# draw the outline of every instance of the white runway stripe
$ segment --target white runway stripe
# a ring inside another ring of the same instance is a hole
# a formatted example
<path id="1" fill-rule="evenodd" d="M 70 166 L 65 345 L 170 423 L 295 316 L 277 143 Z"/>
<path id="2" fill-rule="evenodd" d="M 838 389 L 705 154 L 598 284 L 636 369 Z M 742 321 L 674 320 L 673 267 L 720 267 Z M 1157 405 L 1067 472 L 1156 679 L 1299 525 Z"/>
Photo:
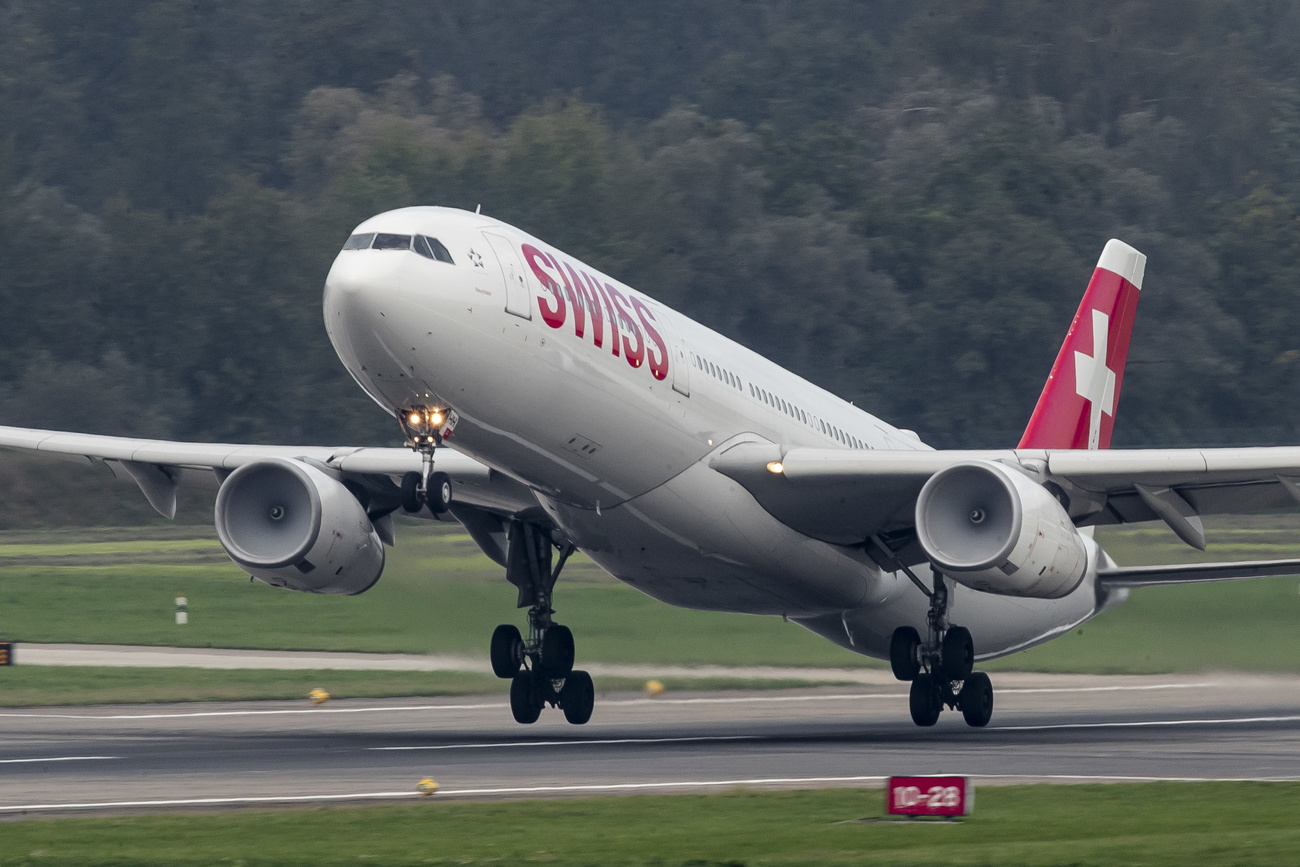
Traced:
<path id="1" fill-rule="evenodd" d="M 9 759 L 0 759 L 0 764 L 16 764 L 85 761 L 121 760 L 124 757 L 110 756 L 64 756 L 60 757 L 44 757 Z"/>
<path id="2" fill-rule="evenodd" d="M 1017 732 L 1081 729 L 1160 727 L 1207 725 L 1219 725 L 1300 722 L 1300 714 L 1290 716 L 1272 716 L 1229 718 L 1211 718 L 1195 719 L 1072 723 L 1010 726 L 990 726 L 989 731 Z"/>
<path id="3" fill-rule="evenodd" d="M 594 739 L 583 739 L 548 741 L 529 741 L 486 743 L 371 747 L 365 748 L 370 751 L 408 751 L 474 749 L 564 746 L 654 744 L 759 740 L 758 736 L 735 735 L 737 736 L 697 736 L 654 738 Z"/>

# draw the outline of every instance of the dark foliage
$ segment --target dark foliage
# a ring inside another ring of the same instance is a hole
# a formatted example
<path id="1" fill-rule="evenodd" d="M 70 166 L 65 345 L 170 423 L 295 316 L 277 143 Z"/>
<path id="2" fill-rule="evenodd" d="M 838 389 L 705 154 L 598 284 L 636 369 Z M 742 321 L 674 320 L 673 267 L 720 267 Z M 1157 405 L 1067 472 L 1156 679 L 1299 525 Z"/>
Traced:
<path id="1" fill-rule="evenodd" d="M 0 412 L 7 423 L 206 439 L 391 442 L 396 431 L 348 380 L 319 326 L 319 289 L 334 253 L 355 223 L 382 209 L 419 203 L 475 207 L 522 226 L 938 445 L 998 446 L 1017 438 L 1103 242 L 1121 236 L 1151 257 L 1117 432 L 1119 444 L 1297 442 L 1300 432 L 1300 88 L 1300 14 L 1292 3 L 1234 0 L 1102 0 L 1084 5 L 1030 0 L 621 2 L 368 3 L 226 0 L 7 0 L 0 8 Z"/>

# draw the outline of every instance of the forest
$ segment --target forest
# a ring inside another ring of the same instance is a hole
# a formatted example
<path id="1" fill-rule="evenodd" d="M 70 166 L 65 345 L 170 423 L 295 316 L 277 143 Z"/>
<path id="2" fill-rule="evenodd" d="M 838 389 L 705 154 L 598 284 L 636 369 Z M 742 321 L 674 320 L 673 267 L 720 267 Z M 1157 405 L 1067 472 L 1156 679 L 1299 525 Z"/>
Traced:
<path id="1" fill-rule="evenodd" d="M 1150 257 L 1115 433 L 1116 446 L 1300 443 L 1300 4 L 1270 0 L 1096 0 L 1087 4 L 1021 0 L 629 0 L 601 3 L 186 0 L 3 0 L 0 24 L 0 423 L 218 441 L 399 444 L 398 427 L 357 389 L 333 355 L 320 320 L 324 274 L 351 228 L 374 212 L 432 203 L 482 211 L 532 232 L 937 446 L 1010 447 L 1025 424 L 1102 245 L 1119 236 Z"/>

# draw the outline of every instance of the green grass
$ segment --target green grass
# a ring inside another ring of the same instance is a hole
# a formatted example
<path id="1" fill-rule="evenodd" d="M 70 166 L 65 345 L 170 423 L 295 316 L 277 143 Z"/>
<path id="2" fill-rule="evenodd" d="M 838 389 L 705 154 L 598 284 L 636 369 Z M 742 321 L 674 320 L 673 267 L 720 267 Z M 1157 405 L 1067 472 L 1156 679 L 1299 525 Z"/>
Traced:
<path id="1" fill-rule="evenodd" d="M 230 562 L 101 562 L 101 558 L 125 553 L 102 548 L 108 544 L 136 545 L 131 531 L 118 531 L 120 542 L 102 538 L 102 529 L 91 543 L 65 532 L 62 545 L 33 533 L 22 533 L 21 548 L 28 561 L 13 566 L 0 554 L 0 638 L 20 641 L 107 643 L 428 653 L 437 652 L 484 655 L 492 629 L 500 622 L 524 623 L 523 613 L 515 609 L 516 591 L 459 528 L 421 523 L 402 527 L 381 581 L 365 595 L 348 598 L 291 593 L 251 581 Z M 580 636 L 582 659 L 618 662 L 835 665 L 857 665 L 865 661 L 779 619 L 673 609 L 615 581 L 577 555 L 566 568 L 556 599 L 560 618 Z M 174 625 L 174 597 L 187 596 L 190 622 L 185 628 Z M 201 551 L 210 529 L 192 528 L 193 550 Z"/>
<path id="2" fill-rule="evenodd" d="M 0 533 L 0 640 L 465 654 L 484 656 L 490 631 L 499 622 L 523 623 L 512 588 L 458 527 L 420 523 L 401 527 L 384 576 L 371 592 L 352 598 L 297 594 L 253 583 L 219 553 L 209 527 Z M 1129 601 L 1059 640 L 992 664 L 995 669 L 1094 672 L 1191 672 L 1212 669 L 1300 671 L 1300 581 L 1281 579 L 1135 590 Z M 617 582 L 580 557 L 574 557 L 557 590 L 558 617 L 578 634 L 580 659 L 630 663 L 841 666 L 882 665 L 839 648 L 781 619 L 690 611 L 669 607 Z M 1294 517 L 1241 520 L 1211 530 L 1210 558 L 1300 556 Z M 1099 537 L 1120 563 L 1176 562 L 1197 556 L 1161 527 L 1105 529 Z M 174 625 L 174 596 L 188 597 L 190 625 Z"/>
<path id="3" fill-rule="evenodd" d="M 222 864 L 261 865 L 418 864 L 689 865 L 939 864 L 1004 865 L 1293 865 L 1300 850 L 1300 828 L 1293 819 L 1300 806 L 1300 784 L 1236 783 L 990 787 L 979 790 L 975 814 L 960 823 L 854 821 L 883 814 L 881 790 L 841 789 L 801 792 L 660 796 L 474 804 L 431 800 L 404 806 L 235 812 L 221 814 L 44 820 L 0 824 L 0 865 L 99 865 Z"/>

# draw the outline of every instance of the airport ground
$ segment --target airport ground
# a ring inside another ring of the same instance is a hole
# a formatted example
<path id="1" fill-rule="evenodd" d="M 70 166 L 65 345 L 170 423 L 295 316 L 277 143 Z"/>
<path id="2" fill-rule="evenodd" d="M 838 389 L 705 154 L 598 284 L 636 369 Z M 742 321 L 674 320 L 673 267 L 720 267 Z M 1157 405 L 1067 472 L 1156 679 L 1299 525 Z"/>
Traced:
<path id="1" fill-rule="evenodd" d="M 350 863 L 368 856 L 382 863 L 552 861 L 556 863 L 1290 863 L 1300 841 L 1292 823 L 1300 793 L 1300 639 L 1293 627 L 1300 605 L 1296 579 L 1148 590 L 1067 638 L 993 666 L 999 705 L 989 730 L 969 730 L 951 713 L 932 731 L 911 726 L 904 691 L 879 665 L 850 656 L 779 620 L 682 612 L 658 605 L 580 563 L 562 582 L 559 603 L 603 694 L 591 725 L 570 728 L 552 711 L 526 730 L 511 723 L 501 684 L 484 673 L 482 637 L 511 611 L 512 591 L 453 529 L 408 527 L 379 588 L 355 600 L 284 594 L 241 580 L 204 529 L 7 534 L 0 549 L 0 638 L 20 639 L 17 667 L 0 668 L 2 815 L 31 821 L 0 823 L 0 863 Z M 980 792 L 976 815 L 959 826 L 879 823 L 882 778 L 890 773 L 970 773 Z M 1285 517 L 1220 528 L 1216 558 L 1295 556 Z M 1184 556 L 1156 529 L 1114 532 L 1106 545 L 1122 563 Z M 652 676 L 670 688 L 655 700 L 630 691 Z M 314 685 L 329 688 L 336 698 L 315 708 L 303 696 Z M 175 625 L 175 594 L 188 597 L 191 623 Z M 414 784 L 426 776 L 440 780 L 439 794 L 421 799 Z M 88 647 L 87 642 L 135 642 L 136 648 Z M 109 803 L 112 818 L 80 817 Z M 220 704 L 130 704 L 200 699 Z M 417 803 L 360 807 L 371 800 Z"/>

